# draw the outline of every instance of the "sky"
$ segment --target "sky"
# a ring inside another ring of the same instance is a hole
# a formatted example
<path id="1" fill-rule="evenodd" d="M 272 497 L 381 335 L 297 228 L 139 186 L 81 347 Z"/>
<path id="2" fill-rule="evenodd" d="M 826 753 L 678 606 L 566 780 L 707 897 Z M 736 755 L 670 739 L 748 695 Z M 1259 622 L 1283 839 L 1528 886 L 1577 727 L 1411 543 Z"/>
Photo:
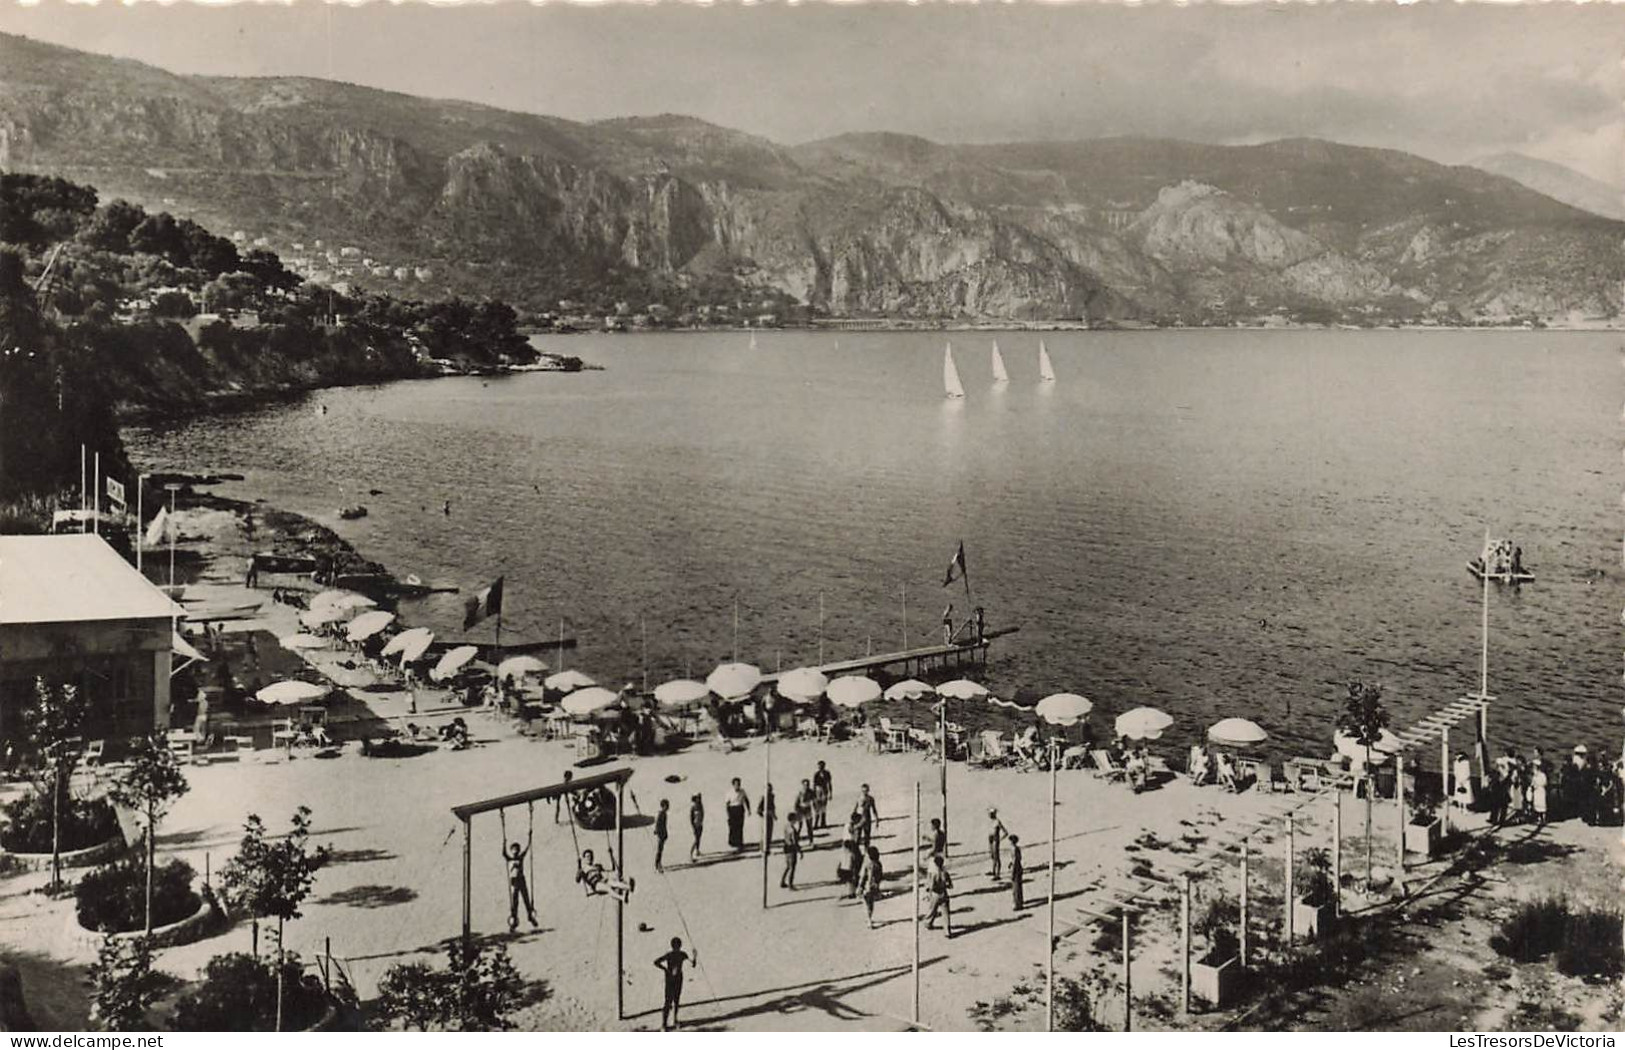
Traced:
<path id="1" fill-rule="evenodd" d="M 1304 135 L 1405 150 L 1452 164 L 1510 150 L 1563 164 L 1616 186 L 1625 186 L 1625 4 L 1212 4 L 1203 5 L 1001 2 L 614 3 L 324 3 L 319 0 L 221 5 L 0 0 L 0 30 L 141 60 L 184 74 L 322 76 L 419 95 L 461 99 L 581 120 L 671 112 L 687 114 L 791 144 L 851 131 L 897 131 L 949 142 L 1072 139 L 1131 134 L 1235 144 Z"/>

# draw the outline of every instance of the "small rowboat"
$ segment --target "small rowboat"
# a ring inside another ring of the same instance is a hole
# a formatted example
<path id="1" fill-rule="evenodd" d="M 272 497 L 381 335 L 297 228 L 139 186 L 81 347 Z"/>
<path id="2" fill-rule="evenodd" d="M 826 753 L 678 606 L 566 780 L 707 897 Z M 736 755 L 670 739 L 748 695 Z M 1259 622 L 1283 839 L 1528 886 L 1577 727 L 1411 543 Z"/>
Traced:
<path id="1" fill-rule="evenodd" d="M 1526 570 L 1518 573 L 1506 572 L 1493 572 L 1486 575 L 1491 582 L 1517 584 L 1532 582 L 1536 578 L 1534 574 Z M 1481 581 L 1486 578 L 1482 559 L 1474 558 L 1467 563 L 1468 570 L 1473 577 Z"/>
<path id="2" fill-rule="evenodd" d="M 360 505 L 351 506 L 342 508 L 337 512 L 340 518 L 346 520 L 354 520 L 367 516 L 368 512 L 367 507 Z"/>

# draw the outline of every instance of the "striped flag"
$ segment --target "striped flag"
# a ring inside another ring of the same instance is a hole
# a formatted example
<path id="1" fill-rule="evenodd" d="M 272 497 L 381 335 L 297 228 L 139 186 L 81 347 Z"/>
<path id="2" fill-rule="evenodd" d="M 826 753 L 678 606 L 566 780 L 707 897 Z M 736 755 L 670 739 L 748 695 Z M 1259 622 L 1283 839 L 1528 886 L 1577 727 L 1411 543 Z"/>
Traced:
<path id="1" fill-rule="evenodd" d="M 961 540 L 957 551 L 948 568 L 943 585 L 944 587 L 948 586 L 957 579 L 966 576 L 967 571 L 964 545 Z"/>
<path id="2" fill-rule="evenodd" d="M 488 617 L 500 614 L 502 609 L 504 578 L 499 576 L 494 582 L 474 594 L 465 601 L 465 615 L 463 625 L 464 630 L 470 629 Z"/>

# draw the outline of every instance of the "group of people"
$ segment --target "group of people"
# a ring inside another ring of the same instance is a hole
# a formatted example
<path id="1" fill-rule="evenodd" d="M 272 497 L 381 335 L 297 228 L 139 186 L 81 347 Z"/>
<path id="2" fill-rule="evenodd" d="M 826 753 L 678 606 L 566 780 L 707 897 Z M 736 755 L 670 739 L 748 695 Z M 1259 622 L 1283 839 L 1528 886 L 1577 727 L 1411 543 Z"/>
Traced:
<path id="1" fill-rule="evenodd" d="M 1482 554 L 1482 561 L 1485 573 L 1491 575 L 1502 575 L 1507 574 L 1520 575 L 1524 572 L 1521 547 L 1516 546 L 1509 540 L 1501 539 L 1490 542 L 1486 545 Z"/>
<path id="2" fill-rule="evenodd" d="M 1193 785 L 1200 786 L 1215 783 L 1233 792 L 1241 789 L 1235 761 L 1223 750 L 1217 750 L 1210 756 L 1206 748 L 1198 743 L 1191 746 L 1188 758 L 1187 770 Z"/>
<path id="3" fill-rule="evenodd" d="M 1577 817 L 1592 825 L 1612 822 L 1620 807 L 1621 785 L 1619 763 L 1609 770 L 1594 762 L 1586 744 L 1576 745 L 1566 761 L 1550 762 L 1538 746 L 1529 755 L 1520 755 L 1509 749 L 1486 769 L 1484 802 L 1493 823 L 1532 822 L 1539 828 L 1550 820 Z M 1456 760 L 1457 797 L 1461 797 L 1463 777 L 1471 768 L 1463 753 Z"/>

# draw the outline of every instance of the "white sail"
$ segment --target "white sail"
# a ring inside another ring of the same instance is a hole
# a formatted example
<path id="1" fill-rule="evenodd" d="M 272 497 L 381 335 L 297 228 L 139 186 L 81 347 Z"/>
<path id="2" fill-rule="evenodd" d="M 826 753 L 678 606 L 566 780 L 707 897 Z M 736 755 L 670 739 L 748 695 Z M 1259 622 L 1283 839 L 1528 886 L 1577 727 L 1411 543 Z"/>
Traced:
<path id="1" fill-rule="evenodd" d="M 1039 350 L 1039 368 L 1041 380 L 1045 382 L 1054 382 L 1056 377 L 1051 360 L 1044 343 L 1041 339 Z"/>
<path id="2" fill-rule="evenodd" d="M 992 345 L 991 361 L 994 380 L 995 384 L 1004 384 L 1010 380 L 1001 354 L 995 339 Z"/>
<path id="3" fill-rule="evenodd" d="M 947 397 L 953 399 L 964 398 L 965 394 L 952 356 L 951 343 L 945 347 L 944 370 L 944 384 Z"/>
<path id="4" fill-rule="evenodd" d="M 752 351 L 758 349 L 758 345 L 756 335 L 753 330 L 750 335 L 749 347 Z"/>

